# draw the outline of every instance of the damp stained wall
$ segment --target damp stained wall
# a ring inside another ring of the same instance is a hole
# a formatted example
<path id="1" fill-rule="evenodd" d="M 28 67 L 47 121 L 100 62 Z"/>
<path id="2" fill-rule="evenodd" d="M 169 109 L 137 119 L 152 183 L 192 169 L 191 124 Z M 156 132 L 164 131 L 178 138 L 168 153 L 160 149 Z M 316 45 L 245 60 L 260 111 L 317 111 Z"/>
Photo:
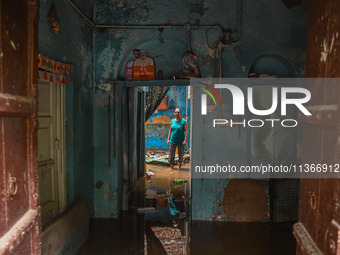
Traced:
<path id="1" fill-rule="evenodd" d="M 118 155 L 114 156 L 115 150 L 119 151 L 118 136 L 118 132 L 122 132 L 118 128 L 114 126 L 114 105 L 115 103 L 117 112 L 122 109 L 114 101 L 114 95 L 111 84 L 107 84 L 108 92 L 99 90 L 98 89 L 95 95 L 94 116 L 94 134 L 95 138 L 94 143 L 94 181 L 93 185 L 95 186 L 94 197 L 95 202 L 94 204 L 95 212 L 94 217 L 103 218 L 117 217 L 120 211 L 118 201 L 120 195 L 118 192 L 118 173 Z"/>
<path id="2" fill-rule="evenodd" d="M 171 31 L 172 37 L 160 44 L 157 31 L 143 30 L 128 30 L 102 29 L 94 32 L 94 74 L 95 98 L 94 113 L 95 147 L 94 162 L 95 166 L 94 171 L 94 185 L 101 181 L 111 189 L 98 188 L 94 189 L 95 205 L 95 217 L 117 217 L 123 208 L 125 211 L 128 198 L 123 194 L 127 194 L 127 188 L 123 185 L 130 181 L 131 185 L 136 181 L 135 164 L 137 157 L 135 152 L 123 150 L 123 146 L 128 143 L 130 147 L 137 142 L 132 137 L 136 130 L 132 127 L 127 126 L 126 122 L 132 119 L 126 120 L 126 115 L 120 114 L 124 111 L 131 111 L 135 106 L 130 103 L 124 105 L 119 101 L 122 97 L 114 95 L 118 93 L 112 86 L 113 81 L 125 76 L 125 66 L 132 58 L 132 50 L 136 48 L 143 49 L 148 49 L 150 57 L 154 58 L 156 70 L 163 69 L 164 78 L 168 79 L 181 69 L 181 59 L 186 50 L 185 31 L 177 31 L 181 33 L 180 39 L 174 37 Z M 95 20 L 96 24 L 116 24 L 116 20 L 111 19 L 117 17 L 122 17 L 118 24 L 126 24 L 125 20 L 126 14 L 121 14 L 113 15 L 118 7 L 119 3 L 98 2 L 96 6 L 96 11 Z M 113 147 L 116 147 L 117 156 L 113 157 L 109 166 L 108 159 L 108 139 L 111 139 Z M 110 94 L 117 99 L 114 107 L 109 108 L 107 99 Z M 108 115 L 114 108 L 116 112 L 116 120 L 109 120 Z M 130 135 L 130 139 L 119 140 L 119 138 L 127 136 L 128 131 Z M 128 175 L 129 181 L 123 181 L 124 174 Z M 134 8 L 138 13 L 141 9 L 137 5 Z M 121 95 L 128 93 L 127 89 L 121 88 L 124 90 Z M 120 133 L 116 130 L 122 126 Z M 170 34 L 165 29 L 164 34 Z M 135 91 L 129 94 L 130 98 Z M 129 166 L 129 173 L 126 173 L 127 169 Z M 109 132 L 113 137 L 109 138 Z M 171 64 L 174 61 L 176 65 Z M 112 122 L 110 126 L 108 122 Z"/>
<path id="3" fill-rule="evenodd" d="M 254 70 L 250 70 L 256 60 L 272 55 L 267 62 L 259 64 L 257 71 L 285 77 L 289 72 L 290 77 L 299 77 L 304 76 L 304 61 L 307 27 L 307 5 L 302 5 L 289 10 L 285 7 L 281 1 L 244 1 L 243 10 L 242 39 L 240 43 L 224 48 L 222 63 L 223 69 L 223 77 L 238 77 L 245 78 Z M 204 165 L 229 164 L 238 166 L 260 161 L 259 155 L 264 155 L 265 151 L 254 149 L 250 136 L 250 131 L 242 128 L 238 129 L 225 128 L 217 129 L 212 127 L 212 119 L 220 117 L 220 110 L 203 117 L 200 114 L 200 102 L 194 94 L 193 111 L 193 127 L 192 156 L 193 160 L 192 165 Z M 197 178 L 192 180 L 192 212 L 193 220 L 235 220 L 225 213 L 225 208 L 219 203 L 225 201 L 225 189 L 230 181 L 228 178 L 212 179 Z M 294 144 L 280 146 L 273 142 L 274 138 L 281 142 L 285 134 L 281 133 L 269 141 L 276 146 L 276 154 L 273 153 L 273 147 L 264 146 L 264 150 L 269 148 L 269 155 L 270 159 L 282 157 L 286 151 L 294 151 Z M 268 184 L 263 186 L 263 193 L 268 197 L 267 202 L 261 198 L 261 202 L 267 207 L 267 213 L 263 212 L 262 216 L 257 218 L 256 221 L 269 221 L 269 195 Z M 275 60 L 283 57 L 289 64 L 289 68 L 284 68 Z M 239 189 L 239 193 L 248 192 L 250 196 L 253 189 L 245 190 Z M 245 221 L 252 221 L 251 217 L 245 217 Z M 228 109 L 222 109 L 221 112 L 228 112 Z M 287 69 L 294 70 L 291 74 Z M 196 95 L 202 94 L 197 91 Z M 240 204 L 241 199 L 235 206 Z M 242 208 L 246 210 L 251 208 Z"/>
<path id="4" fill-rule="evenodd" d="M 119 166 L 119 158 L 113 160 L 108 167 L 107 140 L 109 127 L 107 97 L 113 90 L 112 85 L 116 79 L 125 78 L 125 66 L 132 58 L 132 49 L 148 49 L 150 57 L 154 58 L 156 71 L 162 70 L 164 79 L 169 79 L 183 68 L 182 57 L 188 48 L 198 57 L 202 77 L 247 77 L 252 65 L 260 56 L 271 54 L 280 56 L 288 61 L 299 77 L 304 75 L 307 22 L 307 7 L 306 3 L 288 10 L 281 0 L 242 1 L 238 0 L 230 1 L 213 0 L 197 1 L 167 1 L 145 0 L 143 1 L 103 1 L 95 3 L 94 18 L 95 24 L 134 25 L 183 25 L 187 24 L 198 25 L 219 25 L 227 30 L 233 31 L 230 35 L 231 40 L 236 42 L 223 48 L 220 60 L 216 46 L 220 36 L 218 31 L 212 28 L 203 27 L 191 30 L 190 35 L 184 27 L 174 27 L 160 31 L 156 29 L 103 29 L 94 31 L 94 74 L 95 102 L 93 110 L 94 116 L 94 140 L 96 144 L 94 163 L 94 184 L 101 180 L 105 184 L 110 184 L 110 201 L 106 200 L 108 191 L 103 188 L 94 190 L 95 216 L 100 217 L 116 217 L 121 210 L 119 202 L 119 193 L 122 189 L 119 179 L 123 170 Z M 231 158 L 239 164 L 245 162 L 243 156 L 247 147 L 245 135 L 238 139 L 238 131 L 229 131 L 222 134 L 214 132 L 211 127 L 204 123 L 196 121 L 192 144 L 197 147 L 195 154 L 197 164 L 207 163 L 206 159 Z M 229 179 L 194 179 L 192 185 L 192 215 L 194 220 L 211 220 L 223 214 L 223 206 L 216 206 L 218 200 L 223 201 L 224 191 Z M 194 101 L 192 111 L 198 113 L 201 105 Z M 242 4 L 242 24 L 238 11 L 240 4 Z M 122 119 L 117 118 L 116 125 L 121 125 Z M 115 134 L 124 137 L 125 133 Z"/>
<path id="5" fill-rule="evenodd" d="M 92 215 L 94 210 L 93 202 L 93 152 L 93 95 L 94 93 L 92 76 L 93 42 L 93 30 L 66 1 L 54 1 L 60 26 L 60 33 L 56 34 L 50 29 L 47 18 L 47 15 L 52 5 L 52 1 L 41 0 L 39 10 L 38 51 L 39 54 L 59 62 L 67 63 L 75 65 L 73 73 L 74 82 L 66 85 L 66 169 L 67 191 L 67 201 L 68 205 L 72 203 L 75 197 L 82 197 L 86 199 L 88 206 L 90 215 Z M 73 2 L 87 14 L 90 19 L 93 15 L 93 4 L 88 1 L 75 1 Z"/>
<path id="6" fill-rule="evenodd" d="M 146 123 L 145 138 L 145 143 L 146 149 L 167 150 L 170 148 L 167 144 L 167 140 L 170 127 L 170 121 L 174 118 L 174 114 L 175 108 L 180 108 L 182 112 L 182 117 L 188 121 L 188 126 L 190 125 L 190 99 L 187 99 L 187 93 L 188 87 L 182 86 L 172 86 L 167 93 L 169 110 L 157 110 L 150 118 Z M 188 137 L 187 144 L 190 145 L 190 133 L 188 128 Z"/>

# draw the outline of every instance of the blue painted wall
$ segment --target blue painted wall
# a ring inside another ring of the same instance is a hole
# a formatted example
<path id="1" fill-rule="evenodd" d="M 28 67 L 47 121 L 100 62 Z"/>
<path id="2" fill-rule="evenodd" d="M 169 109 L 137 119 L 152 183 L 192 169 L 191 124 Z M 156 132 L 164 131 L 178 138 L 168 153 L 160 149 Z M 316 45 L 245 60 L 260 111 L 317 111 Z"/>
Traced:
<path id="1" fill-rule="evenodd" d="M 39 36 L 39 53 L 57 61 L 75 64 L 74 83 L 67 86 L 67 183 L 69 204 L 77 196 L 85 197 L 89 205 L 91 215 L 98 217 L 117 217 L 121 209 L 123 155 L 120 150 L 123 143 L 119 138 L 126 137 L 128 129 L 123 122 L 124 118 L 121 114 L 128 106 L 123 104 L 122 97 L 117 97 L 118 93 L 112 86 L 112 81 L 125 76 L 125 65 L 132 57 L 133 48 L 148 49 L 150 57 L 154 58 L 157 71 L 161 69 L 166 80 L 183 68 L 182 57 L 189 48 L 195 53 L 199 60 L 202 77 L 219 77 L 219 51 L 211 47 L 219 36 L 217 31 L 202 27 L 192 29 L 189 37 L 185 28 L 177 27 L 166 29 L 161 33 L 157 30 L 148 29 L 144 30 L 132 29 L 125 30 L 109 29 L 93 30 L 64 0 L 55 2 L 60 23 L 61 32 L 58 36 L 49 30 L 46 16 L 51 6 L 51 1 L 41 0 L 40 5 Z M 244 1 L 242 7 L 242 36 L 238 42 L 223 48 L 221 61 L 223 77 L 247 77 L 252 65 L 259 57 L 267 55 L 277 55 L 286 59 L 298 76 L 304 76 L 304 58 L 307 28 L 307 8 L 305 4 L 288 10 L 280 0 Z M 183 25 L 188 23 L 196 25 L 219 25 L 234 32 L 230 35 L 234 39 L 240 36 L 237 32 L 240 25 L 237 21 L 237 1 L 208 0 L 204 1 L 165 1 L 148 0 L 135 2 L 123 1 L 103 1 L 97 2 L 76 0 L 76 5 L 97 24 L 133 25 L 137 24 L 162 25 L 166 24 Z M 227 178 L 226 179 L 193 180 L 193 219 L 211 220 L 213 216 L 219 214 L 221 209 L 215 207 L 216 199 L 223 200 L 223 189 L 228 182 Z M 203 162 L 205 158 L 223 157 L 226 150 L 235 155 L 235 148 L 244 149 L 244 140 L 233 139 L 238 135 L 232 132 L 222 135 L 217 141 L 215 135 L 201 123 L 196 122 L 195 129 L 198 133 L 193 138 L 193 144 L 200 144 L 196 155 L 199 163 Z M 116 156 L 112 154 L 110 165 L 108 161 L 108 139 L 112 145 L 115 140 Z M 104 182 L 101 188 L 93 188 L 99 181 Z M 126 95 L 127 89 L 123 88 L 119 95 Z M 233 159 L 243 161 L 239 153 Z M 115 118 L 108 119 L 109 114 L 115 114 Z M 199 109 L 199 105 L 194 102 L 194 109 Z M 265 65 L 259 63 L 258 68 L 263 69 Z M 132 159 L 131 155 L 125 155 L 128 159 Z M 109 95 L 112 99 L 109 107 Z"/>
<path id="2" fill-rule="evenodd" d="M 281 76 L 304 76 L 304 59 L 307 25 L 307 5 L 301 5 L 288 11 L 281 1 L 244 1 L 243 10 L 243 29 L 242 42 L 223 49 L 223 77 L 247 77 L 249 72 L 260 72 Z M 212 113 L 203 119 L 200 115 L 200 101 L 193 102 L 193 126 L 194 124 L 192 145 L 193 151 L 193 165 L 208 165 L 214 163 L 229 163 L 237 165 L 250 163 L 249 159 L 257 160 L 247 142 L 247 130 L 241 129 L 240 139 L 238 129 L 213 129 L 210 124 L 213 118 L 219 118 L 221 112 Z M 218 207 L 217 201 L 223 201 L 225 188 L 229 180 L 222 178 L 218 179 L 192 179 L 192 204 L 193 220 L 228 220 L 224 215 L 223 207 Z M 282 62 L 276 60 L 281 58 L 288 62 L 293 74 L 290 73 Z M 281 56 L 277 58 L 266 58 L 267 55 Z M 279 149 L 276 153 L 283 153 Z M 253 66 L 256 61 L 256 68 Z M 221 111 L 228 111 L 228 108 Z M 264 59 L 269 61 L 262 61 Z"/>
<path id="3" fill-rule="evenodd" d="M 242 37 L 237 32 L 240 25 L 237 21 L 237 1 L 208 0 L 204 1 L 165 1 L 147 0 L 136 2 L 96 2 L 94 23 L 101 24 L 130 25 L 140 24 L 151 25 L 174 24 L 183 25 L 187 24 L 204 25 L 218 24 L 223 27 L 234 31 L 230 36 L 235 40 L 239 37 L 240 41 L 222 49 L 222 69 L 223 77 L 247 77 L 253 63 L 260 57 L 269 54 L 284 57 L 298 76 L 304 76 L 304 68 L 307 25 L 307 5 L 304 4 L 288 10 L 280 0 L 243 1 L 242 10 Z M 131 29 L 127 30 L 105 29 L 94 33 L 94 71 L 95 101 L 102 102 L 94 105 L 94 125 L 96 146 L 102 147 L 103 153 L 95 153 L 95 183 L 98 178 L 111 180 L 112 190 L 119 190 L 119 183 L 112 181 L 119 178 L 119 171 L 115 162 L 110 168 L 105 163 L 107 159 L 104 152 L 105 140 L 107 135 L 104 131 L 107 125 L 107 108 L 105 104 L 105 98 L 109 92 L 105 89 L 110 80 L 115 80 L 125 76 L 125 65 L 132 57 L 131 53 L 134 48 L 145 49 L 149 50 L 149 56 L 154 58 L 156 65 L 156 71 L 162 69 L 165 80 L 177 74 L 179 70 L 183 68 L 182 59 L 185 52 L 189 47 L 195 53 L 199 60 L 202 77 L 219 77 L 219 63 L 218 50 L 211 48 L 219 35 L 216 31 L 205 28 L 191 29 L 189 45 L 186 29 L 175 27 L 169 29 L 165 29 L 161 35 L 164 42 L 160 39 L 158 30 L 143 30 Z M 196 151 L 197 162 L 201 163 L 208 158 L 212 159 L 222 157 L 229 151 L 236 161 L 242 162 L 242 154 L 246 147 L 244 138 L 234 139 L 239 135 L 232 131 L 222 136 L 217 136 L 202 123 L 195 122 L 196 135 L 193 139 L 193 144 L 199 144 Z M 228 184 L 228 179 L 195 179 L 192 184 L 193 200 L 193 219 L 200 220 L 210 220 L 215 216 L 221 213 L 221 207 L 215 207 L 217 199 L 223 201 L 224 187 Z M 95 210 L 97 216 L 115 215 L 119 212 L 119 208 L 101 202 L 104 190 L 95 190 Z M 200 109 L 198 103 L 194 103 L 194 111 Z M 113 193 L 114 199 L 118 199 L 118 193 Z M 259 64 L 257 68 L 262 68 L 263 64 Z"/>
<path id="4" fill-rule="evenodd" d="M 145 137 L 146 143 L 146 149 L 168 150 L 167 140 L 170 127 L 170 120 L 174 119 L 174 114 L 175 108 L 180 108 L 182 112 L 182 116 L 188 121 L 188 126 L 190 126 L 190 106 L 191 102 L 190 99 L 186 99 L 187 93 L 187 87 L 179 86 L 172 86 L 167 93 L 168 98 L 168 102 L 169 110 L 158 110 L 157 113 L 155 112 L 146 123 Z M 188 127 L 188 137 L 187 144 L 190 145 L 190 133 Z M 169 119 L 169 121 L 165 120 Z"/>
<path id="5" fill-rule="evenodd" d="M 60 33 L 56 34 L 50 29 L 47 18 L 47 15 L 52 5 L 52 1 L 41 0 L 39 10 L 38 51 L 39 54 L 59 62 L 74 64 L 74 82 L 66 85 L 66 144 L 67 198 L 68 205 L 72 203 L 75 197 L 84 197 L 88 204 L 90 216 L 94 214 L 93 188 L 93 152 L 93 96 L 94 92 L 93 87 L 92 73 L 93 41 L 93 30 L 66 1 L 55 1 L 55 5 L 60 25 Z M 89 17 L 93 17 L 93 9 L 89 1 L 74 1 L 80 8 L 84 10 Z"/>

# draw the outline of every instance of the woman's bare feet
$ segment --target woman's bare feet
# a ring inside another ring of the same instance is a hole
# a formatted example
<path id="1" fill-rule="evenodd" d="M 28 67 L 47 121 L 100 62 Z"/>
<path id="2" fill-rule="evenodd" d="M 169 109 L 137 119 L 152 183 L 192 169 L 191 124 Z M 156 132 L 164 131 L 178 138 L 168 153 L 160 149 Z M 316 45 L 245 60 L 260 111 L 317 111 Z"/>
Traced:
<path id="1" fill-rule="evenodd" d="M 174 165 L 170 165 L 171 169 L 175 168 L 174 167 Z"/>
<path id="2" fill-rule="evenodd" d="M 179 163 L 179 169 L 181 169 L 182 163 Z"/>

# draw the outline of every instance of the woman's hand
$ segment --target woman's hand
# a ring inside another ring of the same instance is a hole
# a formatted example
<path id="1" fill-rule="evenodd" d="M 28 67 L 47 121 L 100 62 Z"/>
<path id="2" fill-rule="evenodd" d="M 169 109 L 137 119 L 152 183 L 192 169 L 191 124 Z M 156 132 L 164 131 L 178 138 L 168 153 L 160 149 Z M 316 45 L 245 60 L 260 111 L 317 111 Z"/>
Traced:
<path id="1" fill-rule="evenodd" d="M 182 144 L 184 145 L 187 145 L 187 142 L 185 141 L 184 140 Z"/>
<path id="2" fill-rule="evenodd" d="M 168 147 L 170 144 L 170 140 L 168 138 L 167 143 Z"/>

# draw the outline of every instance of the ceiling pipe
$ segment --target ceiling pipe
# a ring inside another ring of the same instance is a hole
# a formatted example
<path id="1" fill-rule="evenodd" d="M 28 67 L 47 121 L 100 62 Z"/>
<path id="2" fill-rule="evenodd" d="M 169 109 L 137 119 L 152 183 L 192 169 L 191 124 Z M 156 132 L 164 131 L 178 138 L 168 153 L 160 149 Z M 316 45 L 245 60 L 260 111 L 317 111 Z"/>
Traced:
<path id="1" fill-rule="evenodd" d="M 219 25 L 202 25 L 196 26 L 198 25 L 192 25 L 188 24 L 186 25 L 95 25 L 95 28 L 102 29 L 109 29 L 107 28 L 116 29 L 155 29 L 153 30 L 166 29 L 177 28 L 192 29 L 209 28 L 215 28 L 221 31 L 221 29 Z"/>
<path id="2" fill-rule="evenodd" d="M 98 25 L 96 24 L 83 13 L 71 0 L 66 0 L 70 5 L 72 7 L 87 21 L 90 26 L 96 29 L 155 29 L 153 30 L 166 29 L 176 28 L 193 29 L 208 28 L 215 28 L 222 32 L 221 26 L 217 25 L 192 25 L 188 24 L 184 25 L 102 25 L 104 24 Z"/>
<path id="3" fill-rule="evenodd" d="M 219 30 L 220 34 L 224 34 L 224 33 L 220 25 L 192 25 L 188 24 L 184 25 L 97 25 L 84 14 L 71 0 L 66 0 L 89 24 L 92 27 L 96 29 L 148 29 L 159 30 L 175 28 L 179 28 L 188 30 L 192 29 L 209 28 L 214 28 Z M 237 5 L 237 17 L 239 21 L 239 30 L 237 34 L 237 38 L 233 40 L 227 40 L 227 42 L 220 42 L 218 46 L 220 60 L 219 67 L 219 72 L 220 80 L 223 76 L 222 69 L 222 54 L 223 48 L 231 45 L 240 41 L 242 37 L 242 12 L 243 2 L 242 0 L 238 0 Z"/>
<path id="4" fill-rule="evenodd" d="M 107 28 L 116 29 L 155 29 L 155 30 L 167 28 L 171 28 L 173 26 L 169 25 L 149 25 L 151 26 L 145 25 L 95 25 L 95 28 L 100 29 L 109 29 Z"/>

